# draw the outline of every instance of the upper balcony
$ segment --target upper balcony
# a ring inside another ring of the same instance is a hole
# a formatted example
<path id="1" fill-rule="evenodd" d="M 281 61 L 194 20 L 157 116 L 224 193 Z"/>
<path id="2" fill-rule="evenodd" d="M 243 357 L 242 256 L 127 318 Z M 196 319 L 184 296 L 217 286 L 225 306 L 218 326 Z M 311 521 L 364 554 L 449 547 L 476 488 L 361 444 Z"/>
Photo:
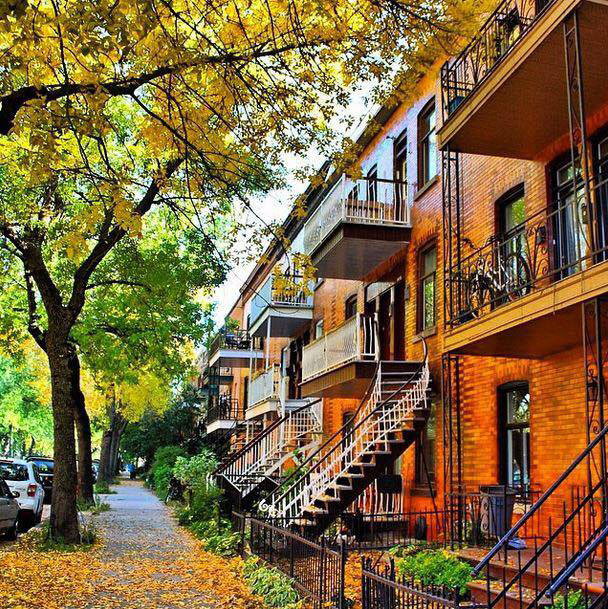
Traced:
<path id="1" fill-rule="evenodd" d="M 281 384 L 280 369 L 280 365 L 274 364 L 269 367 L 253 378 L 250 382 L 248 400 L 248 407 L 246 413 L 246 419 L 252 419 L 265 414 L 278 411 L 280 404 L 280 388 Z"/>
<path id="2" fill-rule="evenodd" d="M 571 195 L 551 202 L 549 206 L 531 215 L 504 234 L 494 234 L 479 248 L 463 237 L 460 264 L 454 264 L 445 275 L 446 315 L 447 328 L 444 338 L 444 348 L 449 351 L 471 354 L 513 357 L 542 357 L 581 344 L 581 303 L 608 291 L 608 178 L 588 184 L 590 205 L 585 204 L 584 183 L 580 182 L 576 197 Z"/>
<path id="3" fill-rule="evenodd" d="M 406 183 L 376 178 L 354 180 L 343 175 L 331 189 L 304 225 L 304 250 L 311 258 L 319 277 L 360 280 L 384 261 L 402 248 L 410 240 L 411 226 Z"/>
<path id="4" fill-rule="evenodd" d="M 262 341 L 260 338 L 252 337 L 246 330 L 229 330 L 225 328 L 217 333 L 213 340 L 209 349 L 209 354 L 208 365 L 212 367 L 229 368 L 242 368 L 249 367 L 251 360 L 259 359 L 263 358 Z"/>
<path id="5" fill-rule="evenodd" d="M 211 434 L 217 431 L 226 431 L 234 429 L 240 421 L 244 421 L 244 414 L 237 399 L 233 399 L 230 394 L 221 394 L 223 395 L 210 396 L 206 420 L 206 428 L 207 434 Z"/>
<path id="6" fill-rule="evenodd" d="M 291 337 L 297 335 L 312 319 L 313 298 L 312 286 L 303 286 L 302 276 L 272 273 L 261 287 L 252 300 L 250 316 L 250 332 L 251 336 L 282 337 Z"/>
<path id="7" fill-rule="evenodd" d="M 533 159 L 569 131 L 568 84 L 573 75 L 566 68 L 566 37 L 572 54 L 573 37 L 565 33 L 572 31 L 569 16 L 577 9 L 586 114 L 589 118 L 608 101 L 608 90 L 605 85 L 608 74 L 608 46 L 605 41 L 608 18 L 608 4 L 589 0 L 503 0 L 460 55 L 443 66 L 441 74 L 442 100 L 444 122 L 437 135 L 439 145 L 459 152 L 526 159 Z"/>

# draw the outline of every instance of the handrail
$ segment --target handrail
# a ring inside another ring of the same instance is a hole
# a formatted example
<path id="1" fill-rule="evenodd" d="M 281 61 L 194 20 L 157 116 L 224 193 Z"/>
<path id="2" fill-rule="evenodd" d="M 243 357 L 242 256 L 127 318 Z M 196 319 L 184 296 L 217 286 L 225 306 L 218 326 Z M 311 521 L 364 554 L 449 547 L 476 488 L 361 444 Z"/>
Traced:
<path id="1" fill-rule="evenodd" d="M 275 429 L 283 423 L 287 417 L 292 417 L 307 408 L 321 401 L 323 398 L 318 398 L 294 410 L 289 411 L 275 421 L 251 440 L 241 449 L 235 453 L 232 458 L 225 463 L 222 464 L 211 473 L 211 476 L 219 475 L 225 469 L 232 465 L 250 449 L 254 445 L 268 435 Z"/>
<path id="2" fill-rule="evenodd" d="M 398 394 L 410 384 L 415 377 L 419 375 L 425 364 L 427 359 L 428 351 L 426 340 L 422 338 L 424 354 L 423 359 L 415 371 L 411 373 L 407 380 L 387 398 L 377 406 L 347 432 L 342 439 L 342 441 L 337 443 L 317 462 L 305 474 L 310 475 L 313 471 L 318 469 L 334 451 L 340 447 L 342 442 L 344 442 L 353 435 L 356 430 L 373 415 L 380 410 Z M 337 437 L 349 427 L 352 421 L 347 422 L 300 465 L 281 485 L 285 488 L 288 482 L 297 476 L 301 469 L 311 462 L 315 457 Z M 376 383 L 374 375 L 364 397 L 361 401 L 354 415 L 353 421 L 361 411 Z M 292 486 L 290 486 L 275 500 L 278 502 L 285 498 L 291 492 Z M 376 368 L 376 373 L 380 369 L 381 363 L 379 362 Z M 297 482 L 302 478 L 298 477 Z"/>
<path id="3" fill-rule="evenodd" d="M 553 493 L 565 480 L 572 472 L 590 453 L 608 433 L 608 423 L 596 436 L 593 440 L 541 496 L 528 512 L 501 538 L 472 571 L 474 577 L 478 576 L 482 569 L 487 566 L 490 561 L 513 537 L 523 526 L 540 508 Z"/>

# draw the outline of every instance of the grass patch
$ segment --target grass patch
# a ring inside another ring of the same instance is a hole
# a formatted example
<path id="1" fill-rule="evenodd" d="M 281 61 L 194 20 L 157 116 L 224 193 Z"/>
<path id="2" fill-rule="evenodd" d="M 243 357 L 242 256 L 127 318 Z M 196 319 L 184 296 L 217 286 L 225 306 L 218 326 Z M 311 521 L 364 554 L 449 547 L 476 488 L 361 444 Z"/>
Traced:
<path id="1" fill-rule="evenodd" d="M 110 484 L 104 481 L 100 481 L 94 485 L 94 492 L 99 495 L 103 495 L 118 494 L 110 488 Z M 113 480 L 111 484 L 116 484 Z"/>
<path id="2" fill-rule="evenodd" d="M 26 543 L 34 550 L 40 552 L 49 552 L 70 553 L 88 551 L 94 546 L 97 536 L 95 529 L 91 525 L 85 526 L 82 535 L 82 542 L 79 544 L 68 543 L 60 538 L 50 538 L 49 525 L 45 524 L 44 526 L 35 528 L 28 534 Z"/>

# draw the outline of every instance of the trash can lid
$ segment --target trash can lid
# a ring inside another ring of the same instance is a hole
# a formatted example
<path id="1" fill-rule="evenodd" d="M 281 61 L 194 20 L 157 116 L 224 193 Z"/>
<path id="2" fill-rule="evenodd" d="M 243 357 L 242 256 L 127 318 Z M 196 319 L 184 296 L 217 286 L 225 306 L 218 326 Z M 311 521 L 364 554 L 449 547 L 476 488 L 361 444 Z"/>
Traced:
<path id="1" fill-rule="evenodd" d="M 516 495 L 516 492 L 511 488 L 505 485 L 488 485 L 486 486 L 480 486 L 479 488 L 481 493 L 493 495 Z"/>

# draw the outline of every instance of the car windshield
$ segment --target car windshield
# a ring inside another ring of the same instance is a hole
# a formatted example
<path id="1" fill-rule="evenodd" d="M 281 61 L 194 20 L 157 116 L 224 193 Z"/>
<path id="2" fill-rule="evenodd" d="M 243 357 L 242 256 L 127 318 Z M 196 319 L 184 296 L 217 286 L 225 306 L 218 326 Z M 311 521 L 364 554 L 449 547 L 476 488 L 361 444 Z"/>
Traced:
<path id="1" fill-rule="evenodd" d="M 3 462 L 0 462 L 0 477 L 7 481 L 27 481 L 29 478 L 29 473 L 26 465 Z"/>
<path id="2" fill-rule="evenodd" d="M 54 462 L 49 460 L 31 460 L 37 466 L 39 473 L 46 474 L 53 473 Z"/>

